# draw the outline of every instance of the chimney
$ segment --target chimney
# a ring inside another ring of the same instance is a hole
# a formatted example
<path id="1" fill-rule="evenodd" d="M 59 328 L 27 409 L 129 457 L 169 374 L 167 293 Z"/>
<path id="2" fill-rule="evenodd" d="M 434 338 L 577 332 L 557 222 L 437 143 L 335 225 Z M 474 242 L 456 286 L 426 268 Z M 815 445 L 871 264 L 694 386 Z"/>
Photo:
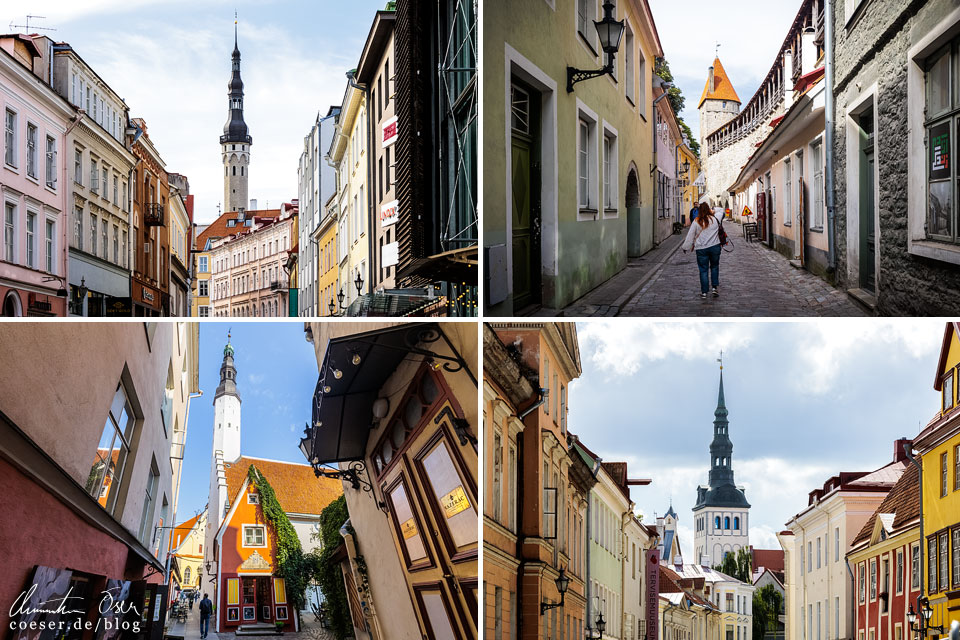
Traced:
<path id="1" fill-rule="evenodd" d="M 710 65 L 708 73 L 709 93 L 714 93 L 716 88 L 715 83 L 714 66 Z"/>
<path id="2" fill-rule="evenodd" d="M 257 200 L 255 199 L 250 199 L 249 204 L 249 210 L 253 211 L 257 210 Z"/>
<path id="3" fill-rule="evenodd" d="M 912 447 L 912 440 L 907 438 L 899 438 L 895 443 L 894 462 L 908 462 L 908 459 L 904 450 L 907 447 Z"/>
<path id="4" fill-rule="evenodd" d="M 814 70 L 817 59 L 817 48 L 814 42 L 816 37 L 816 31 L 813 26 L 808 26 L 803 32 L 801 38 L 801 75 L 805 75 Z"/>
<path id="5" fill-rule="evenodd" d="M 784 109 L 787 110 L 793 105 L 793 54 L 791 49 L 784 52 L 782 64 L 783 64 L 783 77 L 785 86 L 784 95 Z"/>

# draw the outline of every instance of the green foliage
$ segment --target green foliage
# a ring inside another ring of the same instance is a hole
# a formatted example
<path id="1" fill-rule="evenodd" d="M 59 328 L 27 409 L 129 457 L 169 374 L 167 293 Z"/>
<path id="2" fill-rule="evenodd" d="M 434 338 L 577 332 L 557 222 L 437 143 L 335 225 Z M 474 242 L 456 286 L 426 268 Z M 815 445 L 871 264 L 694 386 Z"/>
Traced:
<path id="1" fill-rule="evenodd" d="M 744 548 L 735 553 L 730 552 L 725 555 L 721 564 L 713 567 L 713 569 L 721 572 L 747 584 L 752 584 L 752 557 L 749 549 Z"/>
<path id="2" fill-rule="evenodd" d="M 675 114 L 679 114 L 683 109 L 685 105 L 685 99 L 679 87 L 673 85 L 668 91 L 668 99 Z M 669 67 L 669 64 L 665 58 L 657 58 L 655 64 L 654 73 L 667 82 L 673 82 L 673 77 Z"/>
<path id="3" fill-rule="evenodd" d="M 251 465 L 248 469 L 248 477 L 259 493 L 261 507 L 267 519 L 271 524 L 276 537 L 276 551 L 277 567 L 275 575 L 284 579 L 288 600 L 297 612 L 304 608 L 305 600 L 305 591 L 310 575 L 301 544 L 295 530 L 278 501 L 272 487 L 255 466 Z"/>
<path id="4" fill-rule="evenodd" d="M 349 516 L 345 498 L 342 494 L 338 499 L 330 503 L 321 513 L 320 520 L 322 546 L 320 550 L 311 553 L 308 557 L 312 570 L 312 575 L 319 585 L 324 597 L 330 626 L 338 640 L 342 640 L 352 635 L 353 629 L 340 563 L 332 558 L 343 540 L 339 531 Z"/>
<path id="5" fill-rule="evenodd" d="M 776 631 L 780 614 L 783 609 L 783 596 L 772 584 L 768 584 L 754 592 L 753 605 L 753 632 L 754 640 L 763 640 L 766 631 Z"/>

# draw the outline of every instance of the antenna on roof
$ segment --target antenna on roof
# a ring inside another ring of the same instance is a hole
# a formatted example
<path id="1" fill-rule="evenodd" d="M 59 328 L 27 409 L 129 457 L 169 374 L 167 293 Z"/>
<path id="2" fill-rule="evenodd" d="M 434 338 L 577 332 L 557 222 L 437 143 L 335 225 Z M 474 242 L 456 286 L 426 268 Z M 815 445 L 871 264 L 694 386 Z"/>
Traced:
<path id="1" fill-rule="evenodd" d="M 23 28 L 26 34 L 31 32 L 30 22 L 31 18 L 43 19 L 47 19 L 43 16 L 27 14 L 26 17 L 25 24 L 21 25 L 14 24 L 12 20 L 9 27 L 12 32 L 16 28 Z M 43 27 L 33 27 L 34 30 L 40 30 L 55 31 L 55 28 Z"/>

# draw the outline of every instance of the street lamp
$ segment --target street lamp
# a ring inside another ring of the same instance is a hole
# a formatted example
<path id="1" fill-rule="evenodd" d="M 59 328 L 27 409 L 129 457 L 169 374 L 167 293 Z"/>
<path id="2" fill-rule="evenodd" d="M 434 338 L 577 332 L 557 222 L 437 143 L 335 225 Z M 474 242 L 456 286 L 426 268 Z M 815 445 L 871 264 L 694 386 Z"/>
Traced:
<path id="1" fill-rule="evenodd" d="M 930 625 L 929 621 L 933 613 L 932 609 L 927 598 L 923 596 L 918 596 L 917 601 L 917 607 L 918 611 L 914 611 L 913 605 L 911 603 L 907 616 L 911 630 L 917 633 L 919 638 L 923 640 L 926 636 L 929 630 L 936 630 L 941 634 L 945 633 L 942 625 Z M 918 621 L 920 623 L 915 626 Z"/>
<path id="2" fill-rule="evenodd" d="M 336 310 L 336 306 L 334 302 L 333 298 L 330 299 L 329 308 L 329 314 L 330 316 L 334 316 Z"/>
<path id="3" fill-rule="evenodd" d="M 354 283 L 357 289 L 357 295 L 360 296 L 364 282 L 361 274 L 359 270 L 358 270 L 356 279 Z"/>
<path id="4" fill-rule="evenodd" d="M 619 48 L 625 27 L 625 20 L 617 21 L 613 14 L 615 7 L 611 0 L 605 0 L 603 5 L 604 13 L 603 20 L 594 22 L 602 50 L 607 56 L 607 63 L 602 68 L 594 70 L 583 70 L 567 66 L 567 93 L 574 92 L 573 85 L 584 80 L 609 74 L 614 71 L 614 56 Z"/>
<path id="5" fill-rule="evenodd" d="M 560 602 L 551 604 L 544 602 L 540 603 L 541 617 L 548 610 L 564 606 L 565 591 L 567 591 L 569 584 L 569 579 L 565 573 L 565 569 L 561 568 L 555 582 L 556 587 L 561 597 Z"/>
<path id="6" fill-rule="evenodd" d="M 683 170 L 685 174 L 689 174 L 690 164 L 689 160 L 685 159 L 683 163 Z"/>

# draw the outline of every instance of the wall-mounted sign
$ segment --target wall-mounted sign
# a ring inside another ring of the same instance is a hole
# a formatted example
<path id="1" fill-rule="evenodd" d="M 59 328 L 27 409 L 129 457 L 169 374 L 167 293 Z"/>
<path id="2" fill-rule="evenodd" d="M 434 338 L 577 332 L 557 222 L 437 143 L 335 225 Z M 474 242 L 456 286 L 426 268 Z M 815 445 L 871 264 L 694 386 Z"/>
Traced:
<path id="1" fill-rule="evenodd" d="M 106 300 L 106 315 L 109 317 L 128 317 L 132 316 L 131 297 L 116 297 L 108 296 Z"/>
<path id="2" fill-rule="evenodd" d="M 401 524 L 401 528 L 402 534 L 404 539 L 409 539 L 413 537 L 418 533 L 416 525 L 414 520 L 412 517 L 407 520 Z"/>
<path id="3" fill-rule="evenodd" d="M 645 564 L 647 577 L 645 589 L 647 621 L 646 626 L 646 640 L 659 640 L 659 626 L 658 622 L 659 604 L 659 571 L 660 559 L 658 550 L 654 548 L 647 551 Z"/>
<path id="4" fill-rule="evenodd" d="M 142 300 L 151 303 L 155 303 L 155 296 L 153 292 L 143 287 L 142 292 Z"/>
<path id="5" fill-rule="evenodd" d="M 441 498 L 441 504 L 448 519 L 470 508 L 470 504 L 461 484 L 456 487 L 456 488 Z"/>
<path id="6" fill-rule="evenodd" d="M 929 176 L 930 180 L 946 179 L 950 179 L 950 122 L 946 121 L 930 129 L 930 159 Z"/>
<path id="7" fill-rule="evenodd" d="M 397 241 L 383 245 L 381 252 L 381 263 L 384 268 L 396 265 L 398 262 L 398 249 L 399 245 Z"/>
<path id="8" fill-rule="evenodd" d="M 386 227 L 397 222 L 398 200 L 394 200 L 386 203 L 381 206 L 380 218 L 382 227 Z"/>
<path id="9" fill-rule="evenodd" d="M 397 117 L 395 116 L 384 121 L 382 128 L 382 146 L 385 147 L 389 146 L 395 143 L 397 139 L 398 128 L 397 125 Z"/>

